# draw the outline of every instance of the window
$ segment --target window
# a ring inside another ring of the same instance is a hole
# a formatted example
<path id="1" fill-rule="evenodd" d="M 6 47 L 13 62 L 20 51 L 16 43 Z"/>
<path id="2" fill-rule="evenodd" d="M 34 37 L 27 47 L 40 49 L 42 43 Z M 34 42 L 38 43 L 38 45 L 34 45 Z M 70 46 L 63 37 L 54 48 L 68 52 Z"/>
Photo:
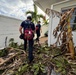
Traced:
<path id="1" fill-rule="evenodd" d="M 70 24 L 72 28 L 73 31 L 76 31 L 76 8 L 75 8 L 73 13 L 72 14 L 71 21 L 70 19 Z M 62 9 L 63 10 L 61 10 L 63 14 L 64 12 L 70 9 Z"/>

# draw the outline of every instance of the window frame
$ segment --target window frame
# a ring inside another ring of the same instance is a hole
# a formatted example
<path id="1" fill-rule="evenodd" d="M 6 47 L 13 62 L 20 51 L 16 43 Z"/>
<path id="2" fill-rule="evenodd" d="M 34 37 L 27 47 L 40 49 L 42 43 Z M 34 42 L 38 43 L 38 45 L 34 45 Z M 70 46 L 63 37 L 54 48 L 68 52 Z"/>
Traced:
<path id="1" fill-rule="evenodd" d="M 75 8 L 75 12 L 76 10 L 76 5 L 71 6 L 62 8 L 61 7 L 61 12 L 67 11 L 68 10 L 72 8 Z M 72 27 L 72 31 L 76 31 L 76 21 L 74 24 L 74 20 L 76 20 L 74 19 L 72 24 L 70 21 L 70 24 Z M 76 18 L 76 13 L 71 16 L 73 17 L 74 15 L 74 18 Z M 75 25 L 75 30 L 74 28 Z M 73 25 L 74 26 L 72 26 L 72 25 Z"/>

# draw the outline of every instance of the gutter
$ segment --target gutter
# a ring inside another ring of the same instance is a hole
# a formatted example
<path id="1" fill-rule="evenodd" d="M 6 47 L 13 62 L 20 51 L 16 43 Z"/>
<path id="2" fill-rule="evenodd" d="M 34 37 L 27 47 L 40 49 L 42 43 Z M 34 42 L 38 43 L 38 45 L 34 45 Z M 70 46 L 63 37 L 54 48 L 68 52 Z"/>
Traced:
<path id="1" fill-rule="evenodd" d="M 65 0 L 57 3 L 51 4 L 54 6 L 60 4 L 71 1 L 72 0 Z"/>

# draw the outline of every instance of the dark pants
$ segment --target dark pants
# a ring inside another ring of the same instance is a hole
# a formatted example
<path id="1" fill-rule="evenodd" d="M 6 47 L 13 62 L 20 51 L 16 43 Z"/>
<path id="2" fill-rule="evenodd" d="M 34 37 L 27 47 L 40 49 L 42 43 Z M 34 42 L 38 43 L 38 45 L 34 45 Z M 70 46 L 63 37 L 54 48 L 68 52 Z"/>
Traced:
<path id="1" fill-rule="evenodd" d="M 39 35 L 36 39 L 36 41 L 39 41 Z"/>
<path id="2" fill-rule="evenodd" d="M 34 42 L 32 38 L 31 40 L 28 41 L 28 47 L 29 45 L 28 54 L 29 52 L 28 56 L 30 63 L 33 59 L 33 46 Z M 26 50 L 27 46 L 27 40 L 24 40 L 24 50 Z"/>
<path id="3" fill-rule="evenodd" d="M 36 40 L 37 41 L 39 41 L 40 33 L 38 32 L 36 32 L 37 37 Z"/>

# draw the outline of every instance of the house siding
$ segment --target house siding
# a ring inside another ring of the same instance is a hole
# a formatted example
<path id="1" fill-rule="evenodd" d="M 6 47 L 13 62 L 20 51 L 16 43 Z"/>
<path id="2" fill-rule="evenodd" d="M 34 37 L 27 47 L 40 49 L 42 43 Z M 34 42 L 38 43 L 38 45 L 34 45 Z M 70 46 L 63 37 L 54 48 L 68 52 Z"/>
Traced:
<path id="1" fill-rule="evenodd" d="M 48 31 L 48 25 L 44 25 L 43 24 L 42 29 L 41 37 L 43 37 L 46 31 Z"/>
<path id="2" fill-rule="evenodd" d="M 76 7 L 76 0 L 70 0 L 72 1 L 62 3 L 60 4 L 54 5 L 53 9 L 57 11 L 61 12 L 62 7 L 63 8 Z"/>
<path id="3" fill-rule="evenodd" d="M 19 31 L 19 27 L 22 21 L 17 19 L 11 18 L 6 16 L 0 15 L 0 48 L 1 48 L 5 46 L 5 39 L 7 36 L 7 46 L 9 44 L 9 40 L 10 38 L 14 38 L 15 42 L 19 42 L 18 43 L 24 42 L 23 41 L 19 39 L 19 34 L 20 36 Z"/>

